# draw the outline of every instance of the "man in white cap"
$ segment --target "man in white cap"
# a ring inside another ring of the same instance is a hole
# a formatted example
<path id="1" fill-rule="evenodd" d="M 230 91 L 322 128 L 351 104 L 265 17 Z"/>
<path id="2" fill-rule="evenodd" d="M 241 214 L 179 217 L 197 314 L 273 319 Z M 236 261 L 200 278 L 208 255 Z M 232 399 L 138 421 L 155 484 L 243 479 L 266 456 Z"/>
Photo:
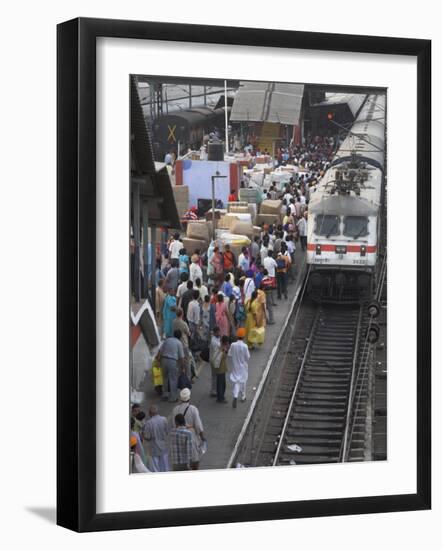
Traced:
<path id="1" fill-rule="evenodd" d="M 192 432 L 192 454 L 190 466 L 193 470 L 199 469 L 199 464 L 202 453 L 202 444 L 206 442 L 202 424 L 198 408 L 190 403 L 191 391 L 187 388 L 183 388 L 180 393 L 180 403 L 174 407 L 172 414 L 172 418 L 176 418 L 176 415 L 181 414 L 184 416 L 186 424 L 186 428 Z"/>

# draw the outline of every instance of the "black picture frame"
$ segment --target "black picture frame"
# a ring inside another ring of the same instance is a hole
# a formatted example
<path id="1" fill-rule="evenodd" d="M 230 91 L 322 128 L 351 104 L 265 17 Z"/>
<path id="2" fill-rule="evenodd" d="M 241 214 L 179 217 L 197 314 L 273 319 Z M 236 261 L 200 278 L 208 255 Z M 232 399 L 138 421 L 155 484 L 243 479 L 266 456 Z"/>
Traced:
<path id="1" fill-rule="evenodd" d="M 262 520 L 418 510 L 430 509 L 431 502 L 431 276 L 431 40 L 330 34 L 249 28 L 235 28 L 166 23 L 80 18 L 57 25 L 58 58 L 57 63 L 57 140 L 57 227 L 58 231 L 57 250 L 57 365 L 58 418 L 57 433 L 57 524 L 78 532 Z M 98 37 L 128 38 L 269 47 L 414 56 L 417 60 L 417 226 L 417 454 L 417 493 L 370 497 L 219 506 L 199 508 L 159 510 L 96 514 L 96 321 L 96 75 L 96 41 Z"/>

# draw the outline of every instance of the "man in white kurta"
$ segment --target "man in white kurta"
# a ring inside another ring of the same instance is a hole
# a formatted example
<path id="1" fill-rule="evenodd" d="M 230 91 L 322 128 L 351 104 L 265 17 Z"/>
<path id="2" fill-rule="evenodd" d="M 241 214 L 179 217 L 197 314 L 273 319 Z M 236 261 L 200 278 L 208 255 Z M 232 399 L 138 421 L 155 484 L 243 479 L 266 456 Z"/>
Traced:
<path id="1" fill-rule="evenodd" d="M 239 395 L 241 393 L 241 400 L 243 403 L 246 399 L 246 385 L 248 377 L 248 362 L 250 358 L 250 355 L 248 347 L 243 340 L 245 337 L 245 328 L 239 328 L 237 332 L 238 340 L 231 344 L 228 354 L 231 362 L 231 368 L 230 379 L 233 385 L 233 397 L 232 406 L 236 408 Z"/>

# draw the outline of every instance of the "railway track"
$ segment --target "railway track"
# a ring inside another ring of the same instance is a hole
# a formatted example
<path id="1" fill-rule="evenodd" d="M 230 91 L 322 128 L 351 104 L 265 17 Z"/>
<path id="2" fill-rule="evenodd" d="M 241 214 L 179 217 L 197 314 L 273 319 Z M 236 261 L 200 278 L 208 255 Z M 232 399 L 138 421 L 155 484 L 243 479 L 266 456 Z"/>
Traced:
<path id="1" fill-rule="evenodd" d="M 298 374 L 283 429 L 280 435 L 272 465 L 339 462 L 347 451 L 350 435 L 347 419 L 349 415 L 349 398 L 358 355 L 358 344 L 360 339 L 362 307 L 338 307 L 324 306 L 318 308 L 311 338 L 308 344 L 300 370 Z"/>
<path id="2" fill-rule="evenodd" d="M 371 349 L 366 337 L 369 320 L 365 307 L 357 304 L 347 305 L 319 305 L 305 300 L 293 314 L 293 322 L 289 324 L 283 339 L 286 343 L 275 363 L 273 373 L 266 382 L 265 395 L 257 405 L 232 464 L 239 463 L 245 466 L 257 466 L 305 464 L 370 460 L 370 422 L 367 417 L 370 379 L 368 367 Z"/>

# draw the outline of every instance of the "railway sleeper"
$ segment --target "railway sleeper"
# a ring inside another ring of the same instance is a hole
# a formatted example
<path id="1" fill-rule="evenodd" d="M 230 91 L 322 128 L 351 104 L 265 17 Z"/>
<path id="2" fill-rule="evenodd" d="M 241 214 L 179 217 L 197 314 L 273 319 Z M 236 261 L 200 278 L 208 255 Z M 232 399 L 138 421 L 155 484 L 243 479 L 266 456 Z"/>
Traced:
<path id="1" fill-rule="evenodd" d="M 300 455 L 294 456 L 286 456 L 288 455 L 281 456 L 278 462 L 279 465 L 291 465 L 291 461 L 298 465 L 309 464 L 336 463 L 337 462 L 337 458 L 326 455 L 310 456 L 304 456 Z"/>
<path id="2" fill-rule="evenodd" d="M 347 366 L 336 367 L 332 365 L 325 365 L 311 364 L 309 360 L 305 368 L 304 374 L 308 374 L 316 376 L 322 375 L 327 376 L 335 376 L 338 378 L 347 377 L 348 379 L 351 375 L 351 368 Z"/>
<path id="3" fill-rule="evenodd" d="M 284 455 L 292 454 L 294 456 L 303 456 L 316 455 L 320 454 L 325 455 L 332 457 L 339 456 L 340 449 L 340 445 L 331 448 L 327 446 L 313 445 L 309 445 L 302 447 L 302 453 L 292 452 L 288 451 L 284 447 Z M 291 441 L 288 445 L 292 444 Z"/>
<path id="4" fill-rule="evenodd" d="M 343 428 L 343 422 L 335 419 L 323 419 L 319 420 L 303 419 L 304 420 L 299 419 L 293 420 L 289 423 L 289 429 L 304 429 L 321 430 L 325 429 L 329 430 L 334 431 L 338 430 L 342 432 Z"/>
<path id="5" fill-rule="evenodd" d="M 326 430 L 306 430 L 299 429 L 295 430 L 288 430 L 287 433 L 288 437 L 296 440 L 298 438 L 320 439 L 324 439 L 328 441 L 332 440 L 337 441 L 337 440 L 341 441 L 342 437 L 342 432 L 338 431 Z"/>
<path id="6" fill-rule="evenodd" d="M 301 406 L 309 407 L 313 407 L 326 410 L 331 409 L 341 410 L 344 412 L 346 409 L 346 402 L 342 400 L 343 401 L 323 400 L 317 400 L 299 399 L 296 404 L 296 406 L 300 405 Z"/>
<path id="7" fill-rule="evenodd" d="M 298 436 L 295 440 L 298 445 L 302 447 L 303 451 L 307 447 L 313 448 L 317 446 L 323 448 L 328 448 L 339 449 L 341 445 L 341 440 L 335 439 L 320 438 L 316 438 L 302 437 Z"/>
<path id="8" fill-rule="evenodd" d="M 343 390 L 346 391 L 348 390 L 348 383 L 346 382 L 336 383 L 338 382 L 322 381 L 316 381 L 312 385 L 312 381 L 307 379 L 302 382 L 301 388 L 308 387 L 315 390 L 326 389 L 331 390 L 333 394 L 338 393 Z"/>
<path id="9" fill-rule="evenodd" d="M 318 398 L 326 397 L 330 395 L 337 398 L 348 398 L 348 392 L 346 387 L 340 389 L 336 388 L 332 393 L 329 388 L 323 388 L 317 387 L 313 388 L 310 386 L 303 386 L 301 383 L 300 395 L 303 394 L 311 396 L 318 396 Z"/>

